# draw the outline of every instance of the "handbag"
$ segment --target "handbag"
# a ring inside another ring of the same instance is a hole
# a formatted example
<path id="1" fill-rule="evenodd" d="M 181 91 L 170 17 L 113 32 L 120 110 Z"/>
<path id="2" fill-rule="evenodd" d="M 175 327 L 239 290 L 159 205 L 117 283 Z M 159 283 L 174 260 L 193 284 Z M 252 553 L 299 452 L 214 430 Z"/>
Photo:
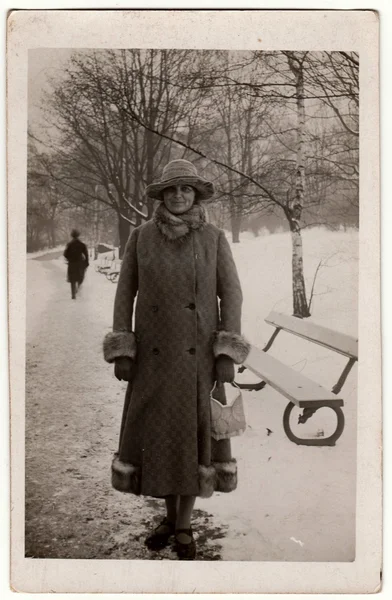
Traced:
<path id="1" fill-rule="evenodd" d="M 234 383 L 230 384 L 237 389 L 237 394 L 231 402 L 225 405 L 212 397 L 216 382 L 210 393 L 211 417 L 211 436 L 216 440 L 226 439 L 235 436 L 241 435 L 246 430 L 246 422 L 244 410 L 242 394 L 240 388 Z"/>

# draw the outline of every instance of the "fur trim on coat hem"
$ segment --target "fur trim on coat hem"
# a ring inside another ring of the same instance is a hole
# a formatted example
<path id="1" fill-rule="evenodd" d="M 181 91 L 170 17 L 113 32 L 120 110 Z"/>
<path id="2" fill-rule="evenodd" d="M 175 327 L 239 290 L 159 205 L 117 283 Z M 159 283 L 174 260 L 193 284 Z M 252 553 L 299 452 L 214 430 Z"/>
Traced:
<path id="1" fill-rule="evenodd" d="M 237 464 L 235 459 L 225 462 L 215 462 L 210 466 L 199 465 L 198 471 L 199 483 L 199 497 L 208 498 L 212 496 L 214 491 L 221 492 L 230 492 L 236 489 L 237 485 Z M 111 469 L 111 479 L 112 487 L 118 491 L 137 495 L 141 495 L 140 468 L 129 463 L 122 462 L 118 457 L 118 453 L 115 453 L 113 459 Z"/>
<path id="2" fill-rule="evenodd" d="M 128 463 L 125 463 L 119 460 L 117 452 L 113 457 L 111 472 L 112 474 L 111 479 L 112 487 L 120 492 L 131 493 L 136 495 L 140 495 L 140 468 Z"/>
<path id="3" fill-rule="evenodd" d="M 237 488 L 237 464 L 235 459 L 231 459 L 230 461 L 224 462 L 213 462 L 212 465 L 214 469 L 216 474 L 215 491 L 227 493 L 233 491 Z"/>
<path id="4" fill-rule="evenodd" d="M 213 348 L 214 356 L 216 357 L 222 354 L 229 356 L 236 364 L 240 364 L 244 362 L 248 355 L 250 350 L 250 344 L 242 335 L 232 332 L 222 330 L 215 332 L 215 338 L 213 344 Z"/>
<path id="5" fill-rule="evenodd" d="M 104 357 L 105 361 L 112 363 L 117 357 L 130 357 L 133 361 L 136 357 L 137 350 L 136 339 L 134 332 L 120 331 L 115 331 L 107 334 L 104 339 L 103 346 Z"/>
<path id="6" fill-rule="evenodd" d="M 216 479 L 216 473 L 214 467 L 211 466 L 207 467 L 199 464 L 199 496 L 205 498 L 211 497 L 215 489 Z"/>
<path id="7" fill-rule="evenodd" d="M 222 492 L 227 493 L 233 491 L 237 488 L 237 463 L 235 459 L 223 462 L 214 462 L 208 467 L 199 464 L 199 497 L 208 498 L 212 496 L 214 492 Z"/>

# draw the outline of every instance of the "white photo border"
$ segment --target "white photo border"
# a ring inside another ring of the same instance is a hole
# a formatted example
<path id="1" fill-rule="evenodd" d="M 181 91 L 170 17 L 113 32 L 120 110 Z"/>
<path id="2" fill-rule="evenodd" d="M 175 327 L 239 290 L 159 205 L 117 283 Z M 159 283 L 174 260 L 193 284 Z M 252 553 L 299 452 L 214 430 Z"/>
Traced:
<path id="1" fill-rule="evenodd" d="M 15 11 L 8 19 L 8 206 L 10 365 L 11 402 L 12 510 L 11 578 L 13 587 L 21 591 L 38 592 L 227 593 L 354 593 L 376 592 L 380 585 L 382 512 L 381 489 L 381 408 L 379 161 L 379 94 L 378 17 L 375 11 L 284 11 L 212 10 L 205 11 L 139 10 L 77 11 Z M 161 561 L 29 559 L 24 557 L 24 410 L 26 262 L 25 257 L 26 207 L 27 85 L 28 49 L 37 47 L 78 48 L 168 48 L 298 50 L 354 50 L 360 53 L 360 244 L 358 400 L 356 558 L 353 563 L 226 562 L 168 563 Z"/>

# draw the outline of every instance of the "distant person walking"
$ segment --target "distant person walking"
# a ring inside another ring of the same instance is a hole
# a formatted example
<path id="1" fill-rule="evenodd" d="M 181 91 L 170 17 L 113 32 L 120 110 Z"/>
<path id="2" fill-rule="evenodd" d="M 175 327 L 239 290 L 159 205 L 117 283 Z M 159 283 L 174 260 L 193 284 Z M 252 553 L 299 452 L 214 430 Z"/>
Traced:
<path id="1" fill-rule="evenodd" d="M 85 271 L 89 265 L 89 259 L 87 247 L 79 238 L 80 234 L 75 228 L 71 232 L 72 240 L 67 245 L 63 254 L 68 262 L 67 280 L 71 285 L 71 291 L 72 299 L 76 299 L 76 294 L 84 279 Z"/>

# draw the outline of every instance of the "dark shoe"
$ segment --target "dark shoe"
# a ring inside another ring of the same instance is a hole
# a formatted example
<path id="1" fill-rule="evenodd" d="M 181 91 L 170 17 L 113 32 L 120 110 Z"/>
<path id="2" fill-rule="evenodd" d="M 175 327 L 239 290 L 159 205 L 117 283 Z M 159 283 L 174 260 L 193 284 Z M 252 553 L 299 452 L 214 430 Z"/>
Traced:
<path id="1" fill-rule="evenodd" d="M 149 549 L 154 551 L 158 551 L 164 548 L 168 545 L 169 539 L 175 532 L 175 526 L 165 517 L 161 522 L 154 530 L 145 540 L 145 544 Z"/>
<path id="2" fill-rule="evenodd" d="M 177 529 L 175 532 L 175 538 L 176 544 L 175 548 L 178 556 L 180 560 L 194 560 L 196 555 L 196 544 L 194 540 L 193 535 L 192 529 Z M 191 539 L 190 541 L 184 543 L 183 539 L 180 542 L 179 538 L 180 534 L 182 539 L 184 535 Z"/>

